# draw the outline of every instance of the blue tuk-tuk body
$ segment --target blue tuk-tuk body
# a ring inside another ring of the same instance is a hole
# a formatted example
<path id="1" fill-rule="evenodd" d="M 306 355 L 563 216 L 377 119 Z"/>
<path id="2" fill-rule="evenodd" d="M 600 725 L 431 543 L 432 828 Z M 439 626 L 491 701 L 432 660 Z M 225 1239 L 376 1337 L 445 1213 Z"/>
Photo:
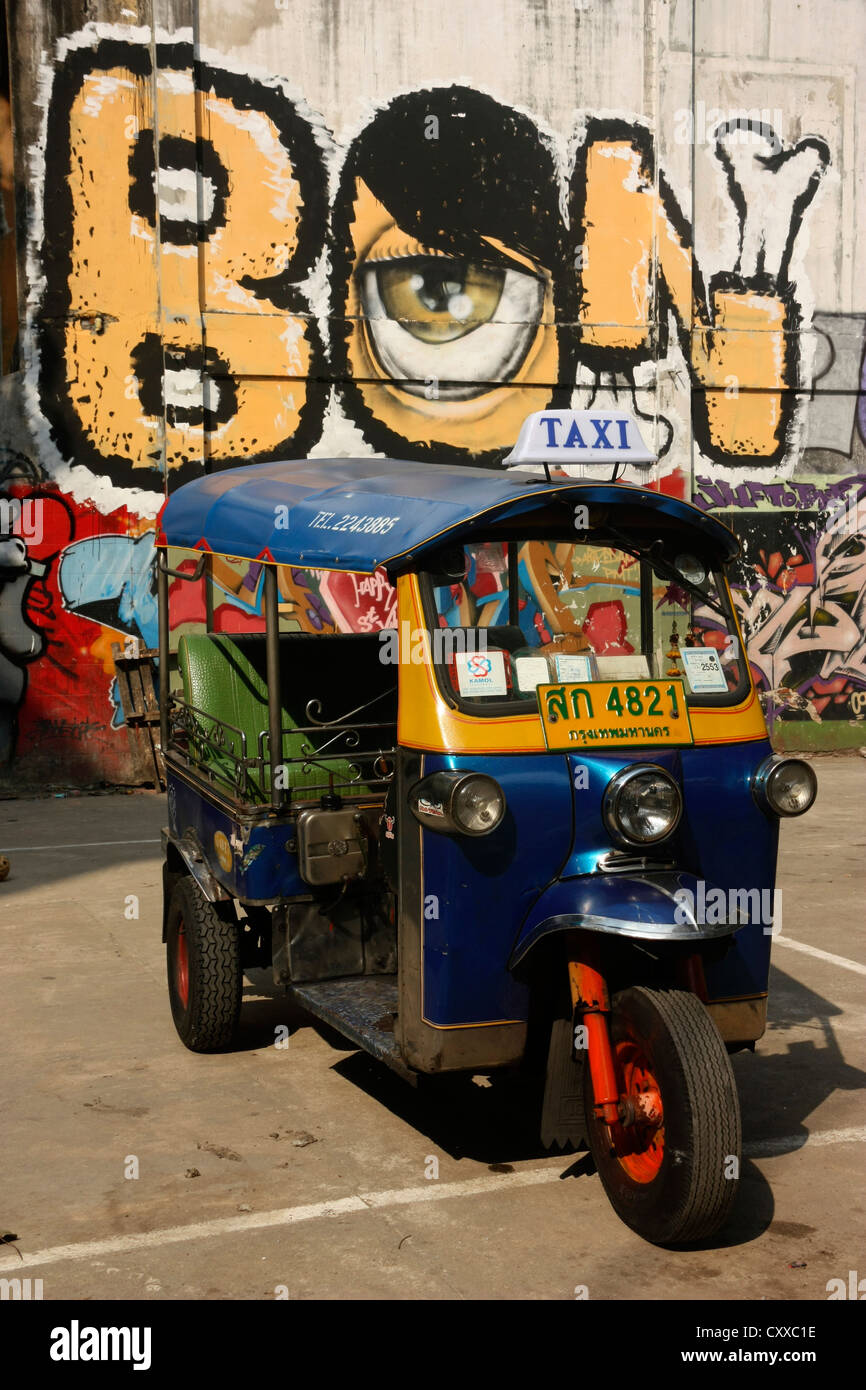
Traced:
<path id="1" fill-rule="evenodd" d="M 172 494 L 160 518 L 160 647 L 163 698 L 161 737 L 168 796 L 164 920 L 173 1014 L 181 1036 L 194 1051 L 231 1045 L 244 966 L 267 965 L 304 1006 L 405 1076 L 525 1063 L 541 1020 L 546 1068 L 542 1131 L 547 1143 L 589 1143 L 609 1196 L 624 1219 L 653 1241 L 688 1240 L 717 1227 L 728 1210 L 735 1180 L 695 1180 L 694 1173 L 722 1159 L 701 1149 L 699 1082 L 668 1060 L 675 1053 L 703 1059 L 715 1080 L 714 1143 L 735 1153 L 740 1122 L 727 1052 L 754 1045 L 765 1025 L 779 815 L 807 808 L 811 768 L 773 757 L 723 573 L 739 545 L 724 525 L 678 499 L 632 485 L 373 459 L 272 463 L 205 476 Z M 314 635 L 279 629 L 278 567 L 387 574 L 398 593 L 397 661 L 384 660 L 384 633 Z M 263 563 L 265 634 L 186 633 L 170 651 L 168 599 L 169 549 Z M 482 657 L 436 653 L 433 633 L 485 636 Z M 695 1155 L 685 1179 L 670 1154 L 676 1147 Z M 664 723 L 649 713 L 660 698 Z"/>

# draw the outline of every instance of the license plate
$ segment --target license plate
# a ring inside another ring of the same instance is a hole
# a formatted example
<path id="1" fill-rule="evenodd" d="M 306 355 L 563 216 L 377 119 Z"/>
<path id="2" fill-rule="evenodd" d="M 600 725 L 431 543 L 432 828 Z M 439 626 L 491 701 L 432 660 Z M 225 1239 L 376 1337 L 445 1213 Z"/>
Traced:
<path id="1" fill-rule="evenodd" d="M 551 749 L 601 748 L 649 745 L 685 745 L 694 743 L 683 680 L 665 679 L 657 681 L 602 681 L 538 685 L 537 694 L 546 744 Z"/>

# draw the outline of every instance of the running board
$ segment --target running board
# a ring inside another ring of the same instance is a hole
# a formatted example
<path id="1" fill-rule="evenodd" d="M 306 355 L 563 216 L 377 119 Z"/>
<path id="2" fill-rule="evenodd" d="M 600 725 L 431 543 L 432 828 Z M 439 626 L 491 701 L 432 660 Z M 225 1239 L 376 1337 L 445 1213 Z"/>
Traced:
<path id="1" fill-rule="evenodd" d="M 398 993 L 396 976 L 364 976 L 345 979 L 296 984 L 289 986 L 289 995 L 302 1007 L 378 1060 L 384 1063 L 412 1084 L 417 1085 L 418 1075 L 405 1064 L 394 1036 L 394 1025 L 397 1016 Z"/>

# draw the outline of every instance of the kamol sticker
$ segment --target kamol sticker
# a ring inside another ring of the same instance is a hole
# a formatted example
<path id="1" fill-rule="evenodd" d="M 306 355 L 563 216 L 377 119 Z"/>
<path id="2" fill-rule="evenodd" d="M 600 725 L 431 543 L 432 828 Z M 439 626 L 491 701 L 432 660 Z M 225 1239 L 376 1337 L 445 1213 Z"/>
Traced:
<path id="1" fill-rule="evenodd" d="M 471 653 L 457 653 L 455 658 L 459 692 L 461 696 L 498 695 L 507 695 L 507 686 L 503 652 L 494 651 Z"/>

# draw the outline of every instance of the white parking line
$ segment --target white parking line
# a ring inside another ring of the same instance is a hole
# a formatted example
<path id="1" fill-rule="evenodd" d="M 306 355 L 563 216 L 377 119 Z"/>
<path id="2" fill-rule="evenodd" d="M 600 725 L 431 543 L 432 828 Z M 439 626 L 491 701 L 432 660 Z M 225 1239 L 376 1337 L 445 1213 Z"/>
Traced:
<path id="1" fill-rule="evenodd" d="M 385 1207 L 406 1205 L 536 1185 L 560 1180 L 562 1168 L 558 1165 L 499 1176 L 481 1177 L 453 1183 L 430 1182 L 421 1187 L 367 1193 L 319 1203 L 240 1216 L 214 1219 L 205 1222 L 51 1248 L 18 1258 L 0 1261 L 0 1272 L 62 1261 L 87 1259 L 99 1256 L 235 1233 L 283 1226 L 326 1217 L 333 1217 Z"/>
<path id="2" fill-rule="evenodd" d="M 773 937 L 773 942 L 783 945 L 862 975 L 866 975 L 866 966 L 835 954 L 823 950 L 792 939 L 780 934 Z"/>
<path id="3" fill-rule="evenodd" d="M 330 1218 L 373 1210 L 510 1190 L 561 1181 L 563 1172 L 562 1161 L 556 1160 L 544 1168 L 535 1168 L 506 1175 L 486 1176 L 449 1183 L 430 1182 L 420 1187 L 365 1193 L 313 1204 L 222 1218 L 180 1226 L 48 1248 L 20 1258 L 16 1255 L 0 1261 L 0 1275 L 46 1264 L 93 1259 L 98 1257 L 233 1234 L 286 1226 L 323 1218 Z M 866 1142 L 865 1126 L 755 1142 L 744 1146 L 744 1156 L 769 1156 L 793 1151 L 808 1146 Z M 577 1155 L 566 1159 L 567 1167 L 583 1156 Z"/>
<path id="4" fill-rule="evenodd" d="M 6 847 L 0 848 L 0 853 L 9 854 L 24 852 L 77 848 L 83 848 L 140 844 L 160 844 L 160 838 L 154 839 L 139 839 L 96 842 L 85 842 L 68 844 Z"/>
<path id="5" fill-rule="evenodd" d="M 844 1143 L 859 1143 L 866 1142 L 866 1126 L 819 1132 L 762 1141 L 754 1141 L 743 1146 L 744 1157 L 760 1157 L 777 1155 L 791 1151 L 797 1148 L 820 1146 Z"/>

